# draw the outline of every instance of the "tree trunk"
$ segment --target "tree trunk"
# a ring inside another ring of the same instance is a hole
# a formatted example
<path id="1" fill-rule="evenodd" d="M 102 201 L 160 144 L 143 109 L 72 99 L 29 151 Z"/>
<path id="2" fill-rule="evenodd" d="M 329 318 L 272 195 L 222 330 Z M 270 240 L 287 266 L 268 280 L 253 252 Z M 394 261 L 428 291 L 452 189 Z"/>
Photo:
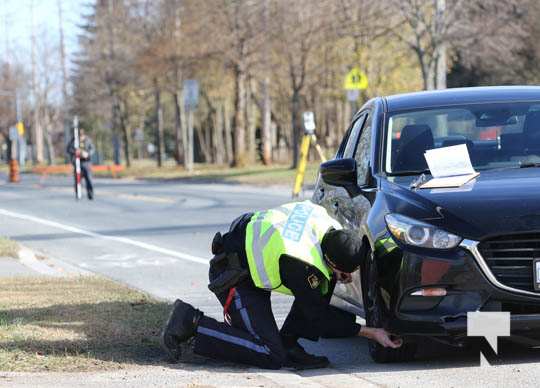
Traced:
<path id="1" fill-rule="evenodd" d="M 245 166 L 247 161 L 246 148 L 246 125 L 245 121 L 246 97 L 246 81 L 247 75 L 243 64 L 237 64 L 235 67 L 235 91 L 234 114 L 234 121 L 233 125 L 234 137 L 234 151 L 233 166 L 240 167 Z"/>
<path id="2" fill-rule="evenodd" d="M 216 112 L 214 116 L 214 123 L 213 127 L 214 131 L 213 139 L 214 137 L 213 147 L 213 151 L 215 158 L 215 162 L 218 164 L 223 164 L 225 161 L 225 155 L 224 130 L 224 124 L 222 108 L 222 102 L 218 102 Z"/>
<path id="3" fill-rule="evenodd" d="M 144 158 L 144 152 L 145 154 L 144 147 L 145 142 L 144 139 L 145 117 L 142 113 L 139 117 L 140 121 L 139 122 L 139 128 L 142 133 L 142 140 L 136 142 L 140 143 L 138 144 L 137 159 L 140 160 Z"/>
<path id="4" fill-rule="evenodd" d="M 292 94 L 291 103 L 291 107 L 292 119 L 291 123 L 292 127 L 292 150 L 293 154 L 292 157 L 293 159 L 291 168 L 297 168 L 299 159 L 299 144 L 301 136 L 302 130 L 302 126 L 300 120 L 300 97 L 299 93 L 296 89 Z"/>
<path id="5" fill-rule="evenodd" d="M 251 166 L 255 163 L 257 150 L 256 141 L 256 116 L 255 105 L 252 100 L 251 95 L 247 87 L 246 90 L 246 118 L 248 133 L 248 161 Z"/>
<path id="6" fill-rule="evenodd" d="M 183 153 L 181 149 L 183 128 L 182 126 L 181 113 L 182 115 L 181 108 L 180 98 L 179 96 L 181 92 L 179 90 L 175 90 L 173 94 L 174 101 L 175 107 L 175 159 L 178 166 L 182 163 L 182 155 Z"/>
<path id="7" fill-rule="evenodd" d="M 210 147 L 210 143 L 207 131 L 201 119 L 199 124 L 196 128 L 197 137 L 199 144 L 199 149 L 202 154 L 203 159 L 205 163 L 211 163 Z"/>
<path id="8" fill-rule="evenodd" d="M 160 90 L 157 84 L 157 79 L 154 79 L 155 98 L 156 120 L 156 126 L 155 137 L 157 153 L 157 166 L 162 168 L 163 160 L 164 147 L 163 132 L 163 113 L 161 101 L 161 95 Z"/>
<path id="9" fill-rule="evenodd" d="M 45 144 L 46 148 L 47 160 L 48 164 L 51 165 L 55 164 L 55 157 L 54 148 L 52 140 L 51 129 L 51 122 L 49 113 L 50 113 L 48 109 L 46 108 L 44 113 L 45 123 Z"/>
<path id="10" fill-rule="evenodd" d="M 228 105 L 226 101 L 223 104 L 223 114 L 224 128 L 225 144 L 226 156 L 227 164 L 232 165 L 234 160 L 232 138 L 231 119 L 229 113 Z"/>
<path id="11" fill-rule="evenodd" d="M 193 170 L 194 160 L 194 114 L 193 109 L 187 109 L 187 130 L 186 141 L 187 145 L 186 162 L 186 170 L 191 172 Z"/>
<path id="12" fill-rule="evenodd" d="M 436 75 L 435 80 L 436 80 L 435 89 L 446 89 L 447 85 L 447 66 L 446 49 L 446 45 L 442 42 L 437 49 Z"/>
<path id="13" fill-rule="evenodd" d="M 435 70 L 436 74 L 435 77 L 435 89 L 446 89 L 446 73 L 447 69 L 446 46 L 445 42 L 441 38 L 441 41 L 436 48 L 435 53 L 436 61 Z M 439 37 L 443 34 L 442 30 L 443 30 L 445 22 L 445 18 L 446 0 L 436 0 L 436 12 L 435 14 L 436 30 Z"/>
<path id="14" fill-rule="evenodd" d="M 127 124 L 127 118 L 126 118 L 123 113 L 120 117 L 120 124 L 122 132 L 124 150 L 124 154 L 126 167 L 130 167 L 131 165 L 131 157 L 130 153 L 131 145 L 131 133 L 130 129 Z M 127 108 L 125 108 L 126 110 L 127 112 Z"/>
<path id="15" fill-rule="evenodd" d="M 262 160 L 264 165 L 270 165 L 272 162 L 272 138 L 271 115 L 271 103 L 269 89 L 269 77 L 265 77 L 263 89 L 263 100 L 262 123 L 261 139 L 262 143 Z"/>
<path id="16" fill-rule="evenodd" d="M 190 155 L 193 155 L 192 148 L 193 150 L 193 143 L 190 143 L 188 132 L 189 111 L 185 109 L 181 109 L 180 112 L 181 132 L 183 152 L 183 165 L 185 169 L 189 171 L 192 167 L 190 160 Z M 180 101 L 184 100 L 183 99 L 183 91 L 180 97 Z"/>
<path id="17" fill-rule="evenodd" d="M 264 70 L 265 74 L 263 85 L 263 101 L 261 133 L 262 153 L 262 161 L 264 165 L 270 165 L 272 162 L 272 138 L 271 115 L 271 103 L 269 89 L 270 80 L 269 76 L 270 70 L 269 52 L 270 48 L 270 42 L 269 38 L 266 38 L 264 43 L 263 54 L 263 59 L 265 66 Z M 269 12 L 269 0 L 264 0 L 263 7 L 263 29 L 265 32 L 266 36 L 269 36 L 268 32 Z"/>

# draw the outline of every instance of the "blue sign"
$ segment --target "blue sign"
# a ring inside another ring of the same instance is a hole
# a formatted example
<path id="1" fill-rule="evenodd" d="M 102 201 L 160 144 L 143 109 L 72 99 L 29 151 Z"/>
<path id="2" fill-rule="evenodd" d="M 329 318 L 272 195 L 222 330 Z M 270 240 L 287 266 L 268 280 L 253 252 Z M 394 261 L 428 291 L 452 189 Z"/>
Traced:
<path id="1" fill-rule="evenodd" d="M 189 79 L 184 81 L 183 85 L 184 99 L 184 105 L 187 110 L 192 110 L 196 109 L 198 105 L 199 93 L 199 84 L 197 80 Z"/>

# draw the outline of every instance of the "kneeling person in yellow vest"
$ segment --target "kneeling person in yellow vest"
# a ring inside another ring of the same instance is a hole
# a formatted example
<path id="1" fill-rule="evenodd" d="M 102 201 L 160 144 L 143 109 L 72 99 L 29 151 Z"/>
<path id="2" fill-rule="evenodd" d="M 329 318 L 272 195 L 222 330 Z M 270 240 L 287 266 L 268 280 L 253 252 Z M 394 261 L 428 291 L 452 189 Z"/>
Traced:
<path id="1" fill-rule="evenodd" d="M 337 281 L 350 282 L 352 272 L 358 269 L 365 257 L 367 248 L 353 231 L 343 230 L 338 222 L 331 218 L 323 207 L 304 201 L 260 212 L 244 214 L 232 223 L 229 232 L 222 236 L 218 232 L 212 244 L 213 257 L 210 267 L 210 289 L 215 292 L 224 309 L 224 322 L 219 322 L 180 300 L 176 301 L 162 333 L 162 345 L 173 360 L 187 360 L 192 354 L 271 369 L 286 367 L 301 369 L 326 367 L 330 363 L 326 357 L 308 354 L 298 342 L 299 337 L 316 341 L 322 337 L 330 338 L 360 336 L 371 338 L 386 347 L 401 347 L 401 340 L 392 340 L 384 329 L 359 326 L 354 315 L 329 305 L 330 299 Z M 277 326 L 271 307 L 270 295 L 272 291 L 292 295 L 295 299 L 281 330 Z"/>

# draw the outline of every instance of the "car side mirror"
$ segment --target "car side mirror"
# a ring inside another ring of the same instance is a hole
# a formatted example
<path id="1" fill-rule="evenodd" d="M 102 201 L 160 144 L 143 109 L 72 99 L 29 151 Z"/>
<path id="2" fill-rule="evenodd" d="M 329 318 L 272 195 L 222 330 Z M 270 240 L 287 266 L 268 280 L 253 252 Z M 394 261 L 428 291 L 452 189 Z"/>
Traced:
<path id="1" fill-rule="evenodd" d="M 321 179 L 327 184 L 334 186 L 343 187 L 348 193 L 352 197 L 359 195 L 361 191 L 357 183 L 357 165 L 355 159 L 351 158 L 347 158 L 343 159 L 334 159 L 321 164 L 320 169 Z"/>

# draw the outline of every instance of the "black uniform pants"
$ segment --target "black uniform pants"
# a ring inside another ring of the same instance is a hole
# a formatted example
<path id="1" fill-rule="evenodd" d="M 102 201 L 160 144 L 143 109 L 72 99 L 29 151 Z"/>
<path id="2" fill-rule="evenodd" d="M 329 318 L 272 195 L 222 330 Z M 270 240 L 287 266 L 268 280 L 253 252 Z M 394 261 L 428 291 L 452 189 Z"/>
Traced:
<path id="1" fill-rule="evenodd" d="M 270 292 L 251 286 L 248 281 L 245 285 L 238 285 L 231 304 L 228 311 L 231 319 L 231 325 L 203 315 L 199 322 L 195 342 L 195 353 L 207 357 L 257 366 L 262 368 L 279 369 L 284 363 L 286 356 L 271 307 Z M 227 295 L 220 295 L 218 298 L 223 306 L 225 304 Z"/>
<path id="2" fill-rule="evenodd" d="M 257 288 L 250 282 L 244 282 L 244 284 L 237 286 L 235 294 L 229 309 L 231 324 L 220 322 L 204 315 L 199 322 L 195 342 L 195 353 L 203 356 L 270 369 L 278 369 L 284 365 L 286 358 L 286 352 L 271 307 L 270 292 Z M 332 319 L 321 335 L 327 338 L 342 337 L 342 332 L 332 329 L 341 325 L 335 325 L 336 321 L 354 319 L 354 315 L 342 311 L 336 308 L 330 307 Z M 308 332 L 310 322 L 304 319 L 300 306 L 294 303 L 287 318 L 284 327 L 304 328 Z M 227 295 L 223 294 L 218 297 L 222 305 L 225 305 Z M 295 334 L 299 337 L 307 337 L 299 333 L 291 333 L 289 329 L 287 334 Z"/>

